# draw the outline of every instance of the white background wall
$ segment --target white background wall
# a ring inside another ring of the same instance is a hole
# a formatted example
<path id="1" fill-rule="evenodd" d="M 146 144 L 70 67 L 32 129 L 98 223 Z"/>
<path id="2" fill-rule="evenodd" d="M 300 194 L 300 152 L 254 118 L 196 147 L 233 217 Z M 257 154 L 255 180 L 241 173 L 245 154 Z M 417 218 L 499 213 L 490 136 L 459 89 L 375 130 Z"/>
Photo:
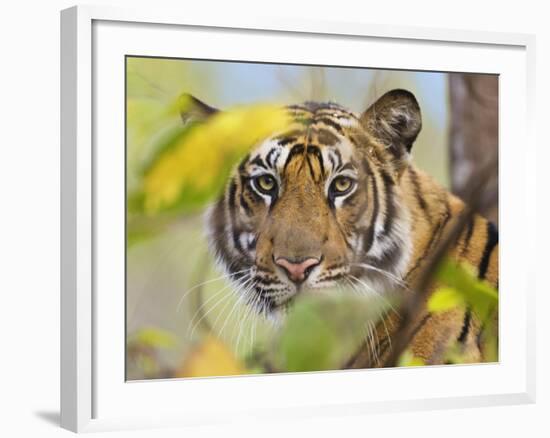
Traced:
<path id="1" fill-rule="evenodd" d="M 68 436 L 68 432 L 58 429 L 59 375 L 59 10 L 74 4 L 64 0 L 3 2 L 0 18 L 0 351 L 0 435 L 8 437 L 26 436 L 33 437 Z M 499 436 L 550 436 L 550 385 L 547 372 L 550 358 L 550 318 L 546 312 L 550 303 L 550 292 L 543 274 L 547 271 L 549 238 L 545 226 L 550 220 L 547 204 L 549 180 L 546 162 L 549 158 L 547 129 L 550 70 L 550 33 L 544 1 L 526 0 L 519 2 L 464 0 L 454 2 L 393 0 L 376 2 L 343 0 L 330 2 L 285 0 L 257 1 L 234 0 L 223 2 L 157 0 L 153 3 L 144 1 L 98 1 L 94 3 L 199 8 L 228 17 L 244 12 L 254 15 L 349 21 L 362 21 L 375 23 L 537 33 L 537 122 L 540 151 L 538 159 L 539 219 L 539 243 L 535 259 L 538 264 L 538 400 L 536 405 L 319 419 L 267 425 L 240 424 L 219 430 L 213 428 L 115 433 L 106 436 L 281 436 L 375 436 L 382 433 L 391 436 Z M 522 145 L 518 145 L 517 154 L 523 153 Z"/>

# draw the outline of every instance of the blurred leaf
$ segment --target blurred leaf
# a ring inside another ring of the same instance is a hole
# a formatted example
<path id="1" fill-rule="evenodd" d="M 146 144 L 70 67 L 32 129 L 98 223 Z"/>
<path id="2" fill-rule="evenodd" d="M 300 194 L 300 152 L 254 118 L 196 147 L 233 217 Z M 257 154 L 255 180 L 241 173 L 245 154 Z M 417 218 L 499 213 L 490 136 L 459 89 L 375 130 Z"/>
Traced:
<path id="1" fill-rule="evenodd" d="M 284 130 L 289 122 L 287 115 L 281 108 L 269 105 L 253 105 L 217 113 L 204 122 L 190 129 L 183 129 L 171 143 L 169 147 L 165 146 L 145 173 L 143 183 L 143 208 L 146 213 L 151 214 L 184 205 L 188 208 L 203 206 L 206 201 L 217 195 L 224 185 L 231 170 L 238 160 L 249 150 L 260 141 L 276 132 Z"/>
<path id="2" fill-rule="evenodd" d="M 237 360 L 233 354 L 223 343 L 213 336 L 209 336 L 190 353 L 181 368 L 175 373 L 175 377 L 191 377 L 222 376 L 237 375 L 248 374 L 243 365 Z"/>
<path id="3" fill-rule="evenodd" d="M 136 332 L 133 337 L 133 342 L 145 347 L 156 348 L 162 348 L 169 349 L 174 348 L 177 344 L 177 337 L 171 333 L 165 330 L 151 327 L 146 327 L 148 328 L 143 328 Z"/>
<path id="4" fill-rule="evenodd" d="M 294 313 L 293 317 L 289 319 L 283 335 L 281 339 L 281 352 L 284 362 L 286 371 L 294 372 L 299 371 L 324 370 L 333 368 L 333 352 L 338 342 L 336 335 L 330 328 L 310 306 L 300 306 Z"/>
<path id="5" fill-rule="evenodd" d="M 471 266 L 454 262 L 446 259 L 442 264 L 437 274 L 437 280 L 446 286 L 437 289 L 427 302 L 427 309 L 432 312 L 442 312 L 456 308 L 469 308 L 479 319 L 483 327 L 478 343 L 481 347 L 484 360 L 489 362 L 498 360 L 498 328 L 496 319 L 498 315 L 498 292 L 487 282 L 477 278 L 477 274 Z M 469 354 L 468 350 L 463 348 L 462 344 L 457 343 L 450 346 L 445 353 L 445 362 L 450 363 L 470 363 L 478 358 Z"/>
<path id="6" fill-rule="evenodd" d="M 481 321 L 485 323 L 494 312 L 498 305 L 498 292 L 489 284 L 485 281 L 478 279 L 473 268 L 464 264 L 458 264 L 449 260 L 445 260 L 438 271 L 437 276 L 437 280 L 444 284 L 448 289 L 452 289 L 463 297 L 463 301 L 474 311 Z M 457 302 L 461 300 L 448 291 L 442 295 L 448 305 L 453 298 Z M 442 296 L 436 297 L 436 303 L 441 304 Z"/>
<path id="7" fill-rule="evenodd" d="M 421 358 L 417 357 L 416 358 L 410 350 L 405 350 L 399 359 L 398 364 L 397 366 L 401 367 L 405 367 L 422 366 L 426 365 L 425 361 Z"/>
<path id="8" fill-rule="evenodd" d="M 457 307 L 463 307 L 465 303 L 464 300 L 464 296 L 460 292 L 453 288 L 449 287 L 443 287 L 436 290 L 429 299 L 427 305 L 427 309 L 431 312 L 438 313 L 447 311 Z"/>
<path id="9" fill-rule="evenodd" d="M 298 299 L 289 313 L 288 318 L 276 345 L 274 362 L 278 369 L 293 372 L 337 369 L 341 368 L 348 358 L 357 350 L 364 339 L 366 322 L 371 321 L 376 321 L 383 308 L 382 304 L 370 299 L 358 297 L 305 297 Z"/>

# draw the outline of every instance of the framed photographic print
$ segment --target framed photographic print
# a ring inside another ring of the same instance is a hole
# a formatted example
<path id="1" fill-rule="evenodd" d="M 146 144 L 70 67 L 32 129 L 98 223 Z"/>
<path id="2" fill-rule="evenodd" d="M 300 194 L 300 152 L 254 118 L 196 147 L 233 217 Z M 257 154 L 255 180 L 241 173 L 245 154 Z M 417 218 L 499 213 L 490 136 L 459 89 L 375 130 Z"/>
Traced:
<path id="1" fill-rule="evenodd" d="M 62 426 L 77 431 L 220 423 L 245 417 L 304 416 L 531 402 L 534 398 L 533 307 L 526 254 L 534 240 L 534 219 L 525 207 L 534 203 L 532 166 L 534 143 L 531 136 L 533 40 L 531 36 L 329 23 L 257 21 L 226 22 L 210 17 L 77 6 L 62 12 Z"/>

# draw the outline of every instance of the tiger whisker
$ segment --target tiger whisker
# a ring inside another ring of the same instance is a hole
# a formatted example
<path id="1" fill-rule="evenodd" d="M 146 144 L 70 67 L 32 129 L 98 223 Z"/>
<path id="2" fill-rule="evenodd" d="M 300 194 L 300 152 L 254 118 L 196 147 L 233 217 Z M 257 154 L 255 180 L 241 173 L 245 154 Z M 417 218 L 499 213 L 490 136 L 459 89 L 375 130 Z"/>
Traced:
<path id="1" fill-rule="evenodd" d="M 254 287 L 255 283 L 253 277 L 249 277 L 247 280 L 237 286 L 237 287 L 233 292 L 235 293 L 231 295 L 238 297 L 235 301 L 234 307 L 239 304 L 240 304 L 240 299 L 243 295 L 247 294 L 248 290 Z"/>
<path id="2" fill-rule="evenodd" d="M 373 341 L 375 339 L 374 338 L 371 325 L 367 322 L 366 324 L 365 322 L 365 328 L 366 334 L 365 343 L 368 347 L 372 356 L 373 357 L 377 356 L 376 355 L 375 351 L 376 347 Z"/>
<path id="3" fill-rule="evenodd" d="M 226 308 L 231 306 L 232 301 L 233 300 L 229 299 L 225 301 L 224 305 L 220 308 L 216 317 L 210 328 L 212 333 L 216 332 L 216 327 L 218 322 L 222 316 L 222 315 L 226 315 L 225 310 L 226 312 Z M 219 331 L 217 334 L 218 338 L 219 336 Z M 233 298 L 233 296 L 230 297 Z M 227 294 L 230 295 L 232 294 Z"/>
<path id="4" fill-rule="evenodd" d="M 382 322 L 388 344 L 390 351 L 392 347 L 391 337 L 388 330 L 385 319 L 386 319 L 389 312 L 389 310 L 383 311 L 379 311 L 379 315 L 380 319 Z"/>
<path id="5" fill-rule="evenodd" d="M 394 311 L 397 316 L 399 314 L 398 313 L 389 300 L 380 293 L 366 283 L 360 279 L 352 275 L 348 274 L 349 278 L 353 279 L 365 288 L 365 291 L 369 292 L 379 298 Z"/>
<path id="6" fill-rule="evenodd" d="M 388 304 L 390 304 L 390 307 L 386 310 L 378 310 L 378 320 L 381 321 L 387 338 L 389 343 L 389 348 L 391 349 L 392 347 L 391 340 L 385 319 L 386 319 L 389 312 L 391 310 L 395 311 L 391 306 L 391 305 L 388 301 Z M 378 363 L 379 359 L 378 354 L 373 352 L 373 356 Z M 351 280 L 346 277 L 346 278 L 351 285 L 354 286 L 351 282 Z M 380 345 L 379 344 L 377 340 L 377 350 Z M 357 280 L 354 276 L 353 278 Z M 353 289 L 357 290 L 355 287 Z"/>
<path id="7" fill-rule="evenodd" d="M 188 330 L 190 330 L 196 317 L 199 315 L 205 305 L 209 303 L 214 300 L 224 296 L 223 292 L 231 286 L 227 285 L 221 289 L 217 291 L 205 301 L 206 302 L 201 303 L 195 312 L 190 319 L 189 323 L 189 327 L 190 326 Z"/>
<path id="8" fill-rule="evenodd" d="M 244 304 L 242 307 L 242 313 L 240 318 L 240 322 L 238 328 L 237 343 L 236 341 L 235 351 L 238 352 L 243 331 L 243 327 L 244 323 L 248 318 L 249 313 L 252 312 L 252 308 L 245 304 L 249 297 L 251 290 L 246 290 L 241 299 L 244 300 Z"/>
<path id="9" fill-rule="evenodd" d="M 223 302 L 226 302 L 232 295 L 228 293 L 224 295 L 211 307 L 210 307 L 206 313 L 202 315 L 200 319 L 194 324 L 189 337 L 192 337 L 196 329 L 202 320 L 203 320 L 216 308 Z M 209 300 L 201 305 L 190 322 L 192 325 L 193 320 L 204 306 L 207 302 L 211 301 L 213 297 L 212 296 Z M 215 294 L 216 298 L 224 291 L 232 285 L 228 285 Z M 245 284 L 253 279 L 248 279 L 244 284 Z M 227 303 L 223 307 L 224 308 L 226 307 Z"/>
<path id="10" fill-rule="evenodd" d="M 379 358 L 378 353 L 379 342 L 378 341 L 378 337 L 376 334 L 376 328 L 373 321 L 371 320 L 370 320 L 366 323 L 369 325 L 372 336 L 371 337 L 371 342 L 373 355 L 375 362 L 378 362 Z M 375 338 L 376 335 L 376 340 Z"/>
<path id="11" fill-rule="evenodd" d="M 192 326 L 192 328 L 189 337 L 192 338 L 196 330 L 202 321 L 216 308 L 222 303 L 225 303 L 230 298 L 230 294 L 223 294 L 220 299 L 201 316 Z"/>
<path id="12" fill-rule="evenodd" d="M 226 316 L 224 324 L 222 326 L 218 332 L 218 336 L 221 337 L 227 323 L 235 311 L 241 303 L 239 299 L 237 299 L 229 314 Z M 252 283 L 244 290 L 239 291 L 239 296 L 242 294 L 247 294 L 249 290 L 253 289 L 255 287 L 255 283 L 253 280 Z"/>
<path id="13" fill-rule="evenodd" d="M 256 333 L 256 320 L 259 314 L 259 312 L 251 312 L 251 316 L 250 341 L 250 350 L 252 350 Z M 261 293 L 259 293 L 254 297 L 254 301 L 251 305 L 254 309 L 261 301 Z M 260 287 L 260 291 L 262 290 Z"/>
<path id="14" fill-rule="evenodd" d="M 254 318 L 256 317 L 255 306 L 256 301 L 258 300 L 258 296 L 256 295 L 252 297 L 252 301 L 249 303 L 250 309 L 250 311 L 248 315 L 249 319 L 249 333 L 248 348 L 250 352 L 251 350 L 253 345 L 252 338 L 253 325 L 255 324 Z"/>
<path id="15" fill-rule="evenodd" d="M 370 343 L 370 329 L 368 325 L 368 320 L 365 324 L 364 328 L 365 332 L 365 342 L 368 347 L 372 350 L 372 346 Z M 360 296 L 364 295 L 360 292 L 357 288 L 348 277 L 344 277 L 344 278 L 348 283 L 353 291 Z"/>
<path id="16" fill-rule="evenodd" d="M 366 321 L 364 328 L 365 332 L 365 344 L 370 351 L 373 357 L 376 357 L 375 346 L 373 342 L 372 327 L 370 324 L 371 321 Z M 364 295 L 361 292 L 351 280 L 350 278 L 344 277 L 350 285 L 353 291 L 360 295 Z"/>
<path id="17" fill-rule="evenodd" d="M 265 303 L 263 300 L 261 292 L 258 295 L 258 299 L 257 304 L 259 309 L 258 310 L 258 314 L 256 315 L 256 319 L 258 319 L 258 316 L 262 316 L 262 313 L 265 318 L 265 311 L 264 313 L 265 307 Z M 251 342 L 253 347 L 255 342 L 257 330 L 257 326 L 256 322 L 253 326 L 253 330 Z"/>
<path id="18" fill-rule="evenodd" d="M 206 284 L 207 284 L 225 279 L 229 279 L 232 277 L 241 273 L 245 273 L 251 269 L 249 268 L 229 274 L 228 274 L 205 281 L 195 285 L 189 289 L 185 291 L 178 303 L 176 312 L 180 312 L 179 311 L 184 300 L 187 295 L 192 291 Z"/>
<path id="19" fill-rule="evenodd" d="M 361 267 L 365 269 L 374 271 L 379 273 L 385 276 L 390 279 L 403 288 L 408 291 L 410 290 L 407 285 L 403 280 L 391 273 L 385 270 L 381 269 L 369 264 L 363 263 L 353 263 L 350 265 Z"/>
<path id="20" fill-rule="evenodd" d="M 211 301 L 220 296 L 225 290 L 229 289 L 232 285 L 233 284 L 227 284 L 221 289 L 217 291 L 210 297 L 204 302 L 202 303 L 201 304 L 190 320 L 190 324 L 192 324 L 197 315 L 199 314 L 203 307 Z"/>

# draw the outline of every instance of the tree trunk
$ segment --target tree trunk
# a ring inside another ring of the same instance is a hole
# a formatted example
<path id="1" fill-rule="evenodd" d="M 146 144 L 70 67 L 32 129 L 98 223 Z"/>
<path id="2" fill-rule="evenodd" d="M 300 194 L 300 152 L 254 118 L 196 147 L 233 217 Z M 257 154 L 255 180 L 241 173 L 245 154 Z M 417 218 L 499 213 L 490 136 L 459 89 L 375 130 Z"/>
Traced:
<path id="1" fill-rule="evenodd" d="M 450 75 L 449 82 L 451 117 L 450 133 L 451 179 L 451 190 L 460 197 L 464 197 L 468 182 L 489 161 L 494 161 L 496 168 L 488 183 L 478 212 L 498 225 L 498 76 L 494 75 L 454 73 Z"/>

